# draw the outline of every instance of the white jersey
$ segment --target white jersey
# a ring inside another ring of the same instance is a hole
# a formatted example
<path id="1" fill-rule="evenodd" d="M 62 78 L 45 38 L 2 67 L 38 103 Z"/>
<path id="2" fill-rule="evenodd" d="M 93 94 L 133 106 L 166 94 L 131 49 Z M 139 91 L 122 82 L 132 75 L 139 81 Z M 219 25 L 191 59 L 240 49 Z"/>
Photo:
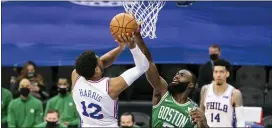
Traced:
<path id="1" fill-rule="evenodd" d="M 207 124 L 208 122 L 209 127 L 233 127 L 234 122 L 234 108 L 231 102 L 232 93 L 234 88 L 233 86 L 229 85 L 225 92 L 221 95 L 220 96 L 215 94 L 213 88 L 214 85 L 213 82 L 212 83 L 208 85 L 206 93 L 205 102 L 204 100 L 205 111 L 205 115 L 207 119 Z"/>
<path id="2" fill-rule="evenodd" d="M 118 127 L 117 117 L 118 107 L 118 102 L 110 97 L 108 93 L 109 89 L 109 79 L 111 78 L 105 77 L 103 78 L 98 81 L 93 81 L 87 80 L 83 77 L 80 76 L 76 81 L 72 91 L 73 99 L 76 105 L 76 108 L 80 116 L 81 122 L 81 127 Z"/>

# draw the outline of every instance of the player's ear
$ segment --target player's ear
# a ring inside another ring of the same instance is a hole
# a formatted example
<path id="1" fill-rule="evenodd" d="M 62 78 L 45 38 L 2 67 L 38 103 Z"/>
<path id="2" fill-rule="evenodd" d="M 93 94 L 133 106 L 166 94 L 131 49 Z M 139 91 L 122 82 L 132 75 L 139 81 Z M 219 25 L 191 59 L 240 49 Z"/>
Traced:
<path id="1" fill-rule="evenodd" d="M 95 71 L 96 73 L 100 72 L 100 70 L 99 66 L 96 66 Z"/>
<path id="2" fill-rule="evenodd" d="M 230 77 L 230 72 L 228 70 L 226 75 L 228 79 L 229 75 Z"/>
<path id="3" fill-rule="evenodd" d="M 194 83 L 190 82 L 192 83 L 189 83 L 188 88 L 194 88 Z"/>

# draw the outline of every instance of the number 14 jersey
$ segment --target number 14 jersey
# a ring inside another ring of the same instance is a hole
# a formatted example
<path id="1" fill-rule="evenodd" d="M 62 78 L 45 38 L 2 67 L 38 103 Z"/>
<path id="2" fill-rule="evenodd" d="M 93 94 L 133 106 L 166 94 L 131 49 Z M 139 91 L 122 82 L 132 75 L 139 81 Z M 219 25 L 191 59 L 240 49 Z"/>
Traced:
<path id="1" fill-rule="evenodd" d="M 207 119 L 207 124 L 208 122 L 209 127 L 234 127 L 235 122 L 234 117 L 234 110 L 233 106 L 231 102 L 232 93 L 234 88 L 233 86 L 229 85 L 228 86 L 224 93 L 221 95 L 216 95 L 214 92 L 213 85 L 214 87 L 213 83 L 212 83 L 208 85 L 204 103 L 205 109 L 205 115 Z"/>
<path id="2" fill-rule="evenodd" d="M 110 97 L 108 93 L 109 91 L 109 79 L 111 79 L 107 77 L 101 78 L 101 79 L 97 81 L 93 81 L 87 80 L 83 77 L 80 76 L 76 81 L 73 89 L 72 92 L 73 99 L 76 105 L 76 108 L 80 116 L 81 120 L 81 127 L 118 127 L 117 117 L 118 107 L 118 102 Z"/>

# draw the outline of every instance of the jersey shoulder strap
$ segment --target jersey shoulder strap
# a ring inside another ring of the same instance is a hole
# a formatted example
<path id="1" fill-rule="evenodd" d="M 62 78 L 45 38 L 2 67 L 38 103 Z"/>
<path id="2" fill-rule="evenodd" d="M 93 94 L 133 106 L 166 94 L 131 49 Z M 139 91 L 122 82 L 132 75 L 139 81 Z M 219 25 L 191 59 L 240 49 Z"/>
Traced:
<path id="1" fill-rule="evenodd" d="M 168 95 L 170 95 L 168 91 L 167 91 L 162 97 L 159 102 L 159 103 L 153 106 L 153 108 L 157 108 L 159 105 L 160 107 L 160 105 L 165 99 Z"/>

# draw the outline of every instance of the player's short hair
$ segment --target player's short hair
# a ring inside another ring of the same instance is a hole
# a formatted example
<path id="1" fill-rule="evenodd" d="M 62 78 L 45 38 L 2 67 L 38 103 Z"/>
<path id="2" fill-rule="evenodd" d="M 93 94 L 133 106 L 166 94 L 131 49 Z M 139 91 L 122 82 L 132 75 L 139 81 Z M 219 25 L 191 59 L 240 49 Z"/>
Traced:
<path id="1" fill-rule="evenodd" d="M 188 70 L 191 74 L 192 76 L 192 82 L 194 85 L 194 86 L 188 96 L 188 97 L 192 98 L 194 96 L 192 96 L 195 90 L 195 89 L 197 82 L 197 78 L 194 74 L 194 73 Z"/>
<path id="2" fill-rule="evenodd" d="M 124 116 L 131 116 L 132 118 L 132 122 L 135 122 L 135 118 L 133 114 L 130 112 L 126 112 L 122 114 L 121 117 Z"/>
<path id="3" fill-rule="evenodd" d="M 231 64 L 226 60 L 224 59 L 219 59 L 214 61 L 214 66 L 224 66 L 228 72 L 229 71 L 230 71 Z"/>
<path id="4" fill-rule="evenodd" d="M 88 51 L 83 52 L 77 59 L 75 63 L 75 67 L 76 71 L 79 75 L 84 77 L 86 79 L 90 79 L 95 73 L 95 69 L 97 65 L 98 61 L 97 63 L 98 60 L 95 53 L 92 51 L 88 50 Z"/>
<path id="5" fill-rule="evenodd" d="M 212 48 L 216 48 L 220 51 L 221 50 L 219 45 L 215 44 L 213 44 L 209 47 Z"/>
<path id="6" fill-rule="evenodd" d="M 194 84 L 195 87 L 197 82 L 197 77 L 191 72 L 190 72 L 192 75 L 192 81 Z"/>
<path id="7" fill-rule="evenodd" d="M 58 118 L 60 118 L 60 114 L 58 110 L 54 109 L 50 109 L 46 112 L 48 113 L 46 114 L 57 113 Z"/>

